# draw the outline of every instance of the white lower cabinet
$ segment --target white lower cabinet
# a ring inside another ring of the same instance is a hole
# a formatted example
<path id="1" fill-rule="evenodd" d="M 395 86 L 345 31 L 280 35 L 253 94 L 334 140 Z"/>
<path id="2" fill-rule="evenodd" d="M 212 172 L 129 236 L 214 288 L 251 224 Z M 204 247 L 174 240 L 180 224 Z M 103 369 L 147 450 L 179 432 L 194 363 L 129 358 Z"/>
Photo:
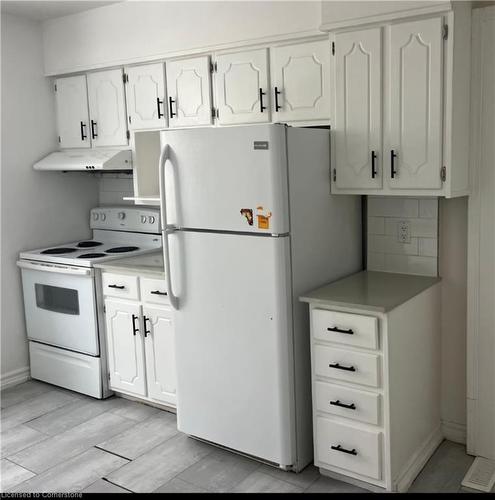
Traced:
<path id="1" fill-rule="evenodd" d="M 144 349 L 143 340 L 141 335 L 140 314 L 141 305 L 112 299 L 105 300 L 108 361 L 110 376 L 110 385 L 112 389 L 126 392 L 136 395 L 146 395 L 146 383 Z"/>
<path id="2" fill-rule="evenodd" d="M 175 336 L 172 310 L 164 298 L 161 306 L 150 302 L 148 291 L 164 293 L 166 289 L 165 281 L 159 278 L 138 276 L 128 273 L 103 272 L 102 277 L 103 291 L 105 298 L 106 332 L 110 389 L 151 402 L 161 403 L 172 407 L 176 407 L 176 383 Z M 114 289 L 107 286 L 112 282 L 127 283 L 136 283 L 136 296 L 130 300 L 113 298 Z"/>
<path id="3" fill-rule="evenodd" d="M 434 285 L 392 309 L 383 312 L 327 305 L 320 300 L 303 299 L 310 303 L 314 457 L 314 462 L 322 474 L 351 482 L 372 490 L 406 491 L 442 439 L 440 412 L 440 385 L 439 314 L 439 285 Z"/>
<path id="4" fill-rule="evenodd" d="M 173 326 L 171 310 L 162 308 L 143 306 L 143 316 L 145 332 L 145 346 L 147 378 L 148 396 L 153 399 L 161 401 L 175 406 L 176 402 L 175 346 L 175 338 Z"/>

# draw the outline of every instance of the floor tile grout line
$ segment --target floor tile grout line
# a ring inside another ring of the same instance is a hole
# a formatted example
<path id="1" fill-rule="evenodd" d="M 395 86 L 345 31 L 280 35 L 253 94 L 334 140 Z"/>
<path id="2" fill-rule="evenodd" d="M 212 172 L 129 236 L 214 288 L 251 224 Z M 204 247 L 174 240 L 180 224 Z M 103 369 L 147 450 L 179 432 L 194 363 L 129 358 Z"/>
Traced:
<path id="1" fill-rule="evenodd" d="M 129 489 L 119 485 L 115 483 L 114 483 L 105 477 L 101 477 L 101 481 L 102 480 L 109 483 L 109 484 L 113 484 L 112 485 L 125 490 L 131 493 L 135 493 L 135 492 Z M 117 468 L 116 470 L 118 470 Z"/>
<path id="2" fill-rule="evenodd" d="M 93 448 L 97 449 L 104 452 L 115 456 L 124 459 L 128 461 L 128 463 L 129 463 L 133 461 L 133 459 L 123 456 L 111 451 L 105 449 L 100 447 L 100 445 L 94 445 Z M 124 464 L 122 465 L 126 465 L 128 464 Z"/>
<path id="3" fill-rule="evenodd" d="M 6 460 L 28 471 L 32 473 L 37 476 L 41 473 L 39 473 L 34 471 L 16 462 L 10 458 L 9 457 L 5 457 L 1 459 L 4 460 Z M 23 483 L 18 483 L 21 484 Z"/>

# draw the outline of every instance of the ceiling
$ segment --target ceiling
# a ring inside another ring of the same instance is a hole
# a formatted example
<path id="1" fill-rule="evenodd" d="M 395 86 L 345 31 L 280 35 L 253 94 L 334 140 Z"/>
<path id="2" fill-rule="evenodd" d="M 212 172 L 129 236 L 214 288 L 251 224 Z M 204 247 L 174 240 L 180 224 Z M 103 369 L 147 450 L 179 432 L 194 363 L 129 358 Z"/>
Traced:
<path id="1" fill-rule="evenodd" d="M 0 4 L 2 13 L 8 13 L 38 21 L 43 21 L 76 13 L 119 2 L 115 1 L 77 0 L 60 0 L 58 1 L 44 0 L 33 1 L 29 0 L 1 0 Z"/>

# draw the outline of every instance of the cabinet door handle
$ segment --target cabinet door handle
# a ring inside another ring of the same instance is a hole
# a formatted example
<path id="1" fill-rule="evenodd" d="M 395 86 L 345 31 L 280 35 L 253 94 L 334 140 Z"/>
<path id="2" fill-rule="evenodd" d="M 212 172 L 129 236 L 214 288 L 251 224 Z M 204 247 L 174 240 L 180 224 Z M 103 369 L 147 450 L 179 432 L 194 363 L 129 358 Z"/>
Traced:
<path id="1" fill-rule="evenodd" d="M 163 100 L 160 100 L 159 96 L 158 98 L 157 96 L 156 101 L 158 113 L 158 119 L 164 117 L 164 113 L 161 112 L 161 105 L 163 104 Z"/>
<path id="2" fill-rule="evenodd" d="M 260 108 L 260 112 L 263 113 L 265 109 L 266 111 L 266 106 L 264 106 L 263 101 L 263 96 L 267 94 L 264 92 L 263 92 L 262 88 L 259 88 L 259 94 Z"/>
<path id="3" fill-rule="evenodd" d="M 151 291 L 150 294 L 157 295 L 166 296 L 168 295 L 167 292 L 164 292 L 157 290 L 153 291 Z"/>
<path id="4" fill-rule="evenodd" d="M 353 366 L 343 366 L 338 363 L 333 363 L 335 364 L 329 364 L 329 367 L 332 368 L 339 369 L 341 370 L 355 372 L 356 370 L 357 369 Z"/>
<path id="5" fill-rule="evenodd" d="M 391 178 L 394 178 L 397 173 L 397 170 L 395 170 L 395 157 L 396 159 L 398 155 L 397 154 L 394 150 L 391 150 L 390 153 L 391 174 Z"/>
<path id="6" fill-rule="evenodd" d="M 371 176 L 373 179 L 375 178 L 377 174 L 376 167 L 375 163 L 377 158 L 377 155 L 375 151 L 371 151 Z"/>
<path id="7" fill-rule="evenodd" d="M 97 126 L 97 122 L 93 120 L 91 120 L 91 131 L 92 139 L 94 139 L 98 137 L 98 135 L 95 130 L 96 126 Z"/>
<path id="8" fill-rule="evenodd" d="M 172 118 L 178 114 L 176 113 L 174 113 L 173 110 L 173 104 L 177 102 L 170 96 L 169 97 L 169 106 L 170 118 Z"/>
<path id="9" fill-rule="evenodd" d="M 125 286 L 124 285 L 120 285 L 112 284 L 107 286 L 110 288 L 117 289 L 125 289 Z"/>
<path id="10" fill-rule="evenodd" d="M 149 334 L 151 334 L 151 330 L 148 330 L 146 325 L 148 321 L 149 322 L 151 326 L 151 323 L 150 318 L 147 317 L 143 315 L 144 327 L 144 335 L 145 339 L 148 335 Z"/>
<path id="11" fill-rule="evenodd" d="M 332 405 L 340 407 L 347 409 L 355 410 L 356 408 L 355 404 L 354 403 L 350 404 L 341 403 L 340 400 L 336 400 L 334 401 L 329 401 L 330 405 Z"/>
<path id="12" fill-rule="evenodd" d="M 138 332 L 139 334 L 139 330 L 136 326 L 136 321 L 138 318 L 139 317 L 133 314 L 132 317 L 132 322 L 133 334 L 135 337 Z"/>
<path id="13" fill-rule="evenodd" d="M 87 135 L 85 133 L 86 124 L 82 121 L 81 120 L 80 124 L 81 140 L 84 141 L 87 137 Z"/>
<path id="14" fill-rule="evenodd" d="M 277 112 L 283 107 L 279 105 L 278 97 L 281 93 L 281 91 L 279 91 L 277 86 L 276 85 L 274 89 L 275 99 L 275 111 Z"/>
<path id="15" fill-rule="evenodd" d="M 327 330 L 328 331 L 340 333 L 352 335 L 354 334 L 354 331 L 351 329 L 341 329 L 337 327 L 328 327 Z"/>
<path id="16" fill-rule="evenodd" d="M 344 448 L 340 445 L 336 445 L 338 446 L 331 446 L 331 449 L 337 451 L 348 454 L 356 456 L 358 454 L 356 450 L 356 449 L 349 450 Z"/>

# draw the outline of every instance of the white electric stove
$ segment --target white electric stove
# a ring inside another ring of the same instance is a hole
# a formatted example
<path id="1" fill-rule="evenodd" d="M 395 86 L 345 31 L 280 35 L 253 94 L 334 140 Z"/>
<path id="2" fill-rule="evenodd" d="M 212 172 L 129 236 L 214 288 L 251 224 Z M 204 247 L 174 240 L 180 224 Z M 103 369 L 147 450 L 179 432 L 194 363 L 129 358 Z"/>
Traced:
<path id="1" fill-rule="evenodd" d="M 94 263 L 153 252 L 161 248 L 159 210 L 151 208 L 119 207 L 100 207 L 91 210 L 90 216 L 91 238 L 21 253 L 17 265 L 21 267 L 27 332 L 30 355 L 31 377 L 99 398 L 104 398 L 111 394 L 108 387 L 103 330 L 99 327 L 103 322 L 103 309 L 96 281 Z"/>

